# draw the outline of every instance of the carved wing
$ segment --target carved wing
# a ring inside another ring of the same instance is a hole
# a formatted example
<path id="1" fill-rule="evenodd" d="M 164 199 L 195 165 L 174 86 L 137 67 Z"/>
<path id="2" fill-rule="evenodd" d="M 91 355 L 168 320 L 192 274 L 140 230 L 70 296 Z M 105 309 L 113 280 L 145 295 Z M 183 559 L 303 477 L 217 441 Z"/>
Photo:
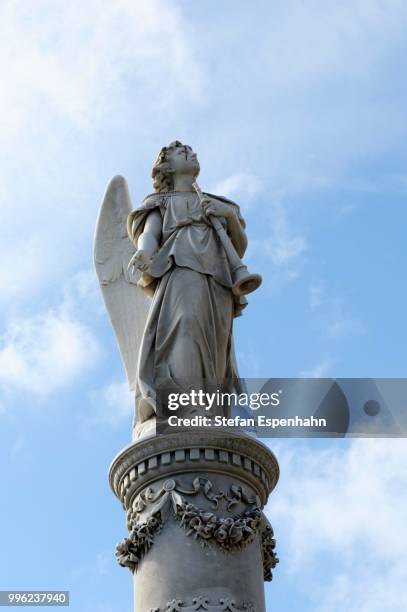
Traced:
<path id="1" fill-rule="evenodd" d="M 135 249 L 128 236 L 126 226 L 127 217 L 132 209 L 130 197 L 126 180 L 120 176 L 116 176 L 110 181 L 103 199 L 97 222 L 94 245 L 94 259 L 96 271 L 98 276 L 104 301 L 112 324 L 124 364 L 130 389 L 135 390 L 138 355 L 150 304 L 149 299 L 141 289 L 136 285 L 140 277 L 140 272 L 130 273 L 127 269 L 128 263 Z"/>

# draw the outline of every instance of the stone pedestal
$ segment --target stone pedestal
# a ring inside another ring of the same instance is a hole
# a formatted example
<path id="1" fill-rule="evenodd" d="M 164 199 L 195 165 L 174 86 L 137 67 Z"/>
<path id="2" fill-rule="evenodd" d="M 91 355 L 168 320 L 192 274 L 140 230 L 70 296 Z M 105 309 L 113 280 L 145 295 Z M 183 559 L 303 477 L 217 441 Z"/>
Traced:
<path id="1" fill-rule="evenodd" d="M 212 612 L 227 610 L 231 612 L 244 610 L 265 612 L 263 580 L 271 580 L 271 572 L 277 562 L 274 552 L 275 543 L 272 529 L 262 511 L 268 496 L 276 484 L 279 474 L 278 464 L 272 452 L 264 445 L 246 434 L 207 429 L 192 430 L 140 440 L 122 451 L 113 461 L 109 475 L 112 488 L 127 512 L 128 536 L 117 547 L 117 559 L 120 564 L 130 568 L 134 575 L 136 612 L 160 612 L 208 610 Z"/>

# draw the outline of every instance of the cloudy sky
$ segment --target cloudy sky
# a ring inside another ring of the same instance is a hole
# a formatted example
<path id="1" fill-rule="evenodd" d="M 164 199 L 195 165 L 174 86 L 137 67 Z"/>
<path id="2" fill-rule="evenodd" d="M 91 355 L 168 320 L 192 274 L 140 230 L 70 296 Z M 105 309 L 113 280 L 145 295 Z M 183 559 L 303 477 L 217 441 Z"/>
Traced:
<path id="1" fill-rule="evenodd" d="M 161 146 L 176 138 L 191 144 L 200 156 L 202 188 L 237 200 L 246 216 L 250 241 L 247 262 L 265 281 L 234 328 L 241 374 L 250 377 L 330 376 L 405 377 L 407 361 L 405 254 L 407 215 L 406 131 L 407 85 L 405 77 L 407 6 L 403 0 L 296 0 L 199 2 L 148 0 L 1 1 L 0 6 L 0 114 L 1 210 L 0 451 L 2 475 L 0 589 L 69 589 L 74 612 L 115 612 L 132 609 L 130 573 L 116 566 L 113 547 L 125 534 L 124 514 L 107 487 L 107 465 L 130 438 L 131 400 L 92 267 L 92 241 L 97 212 L 107 181 L 117 173 L 127 177 L 135 206 L 151 190 L 150 167 Z M 405 440 L 270 441 L 281 464 L 281 479 L 267 510 L 277 533 L 280 564 L 266 592 L 270 610 L 312 612 L 396 612 L 406 610 L 407 446 Z"/>

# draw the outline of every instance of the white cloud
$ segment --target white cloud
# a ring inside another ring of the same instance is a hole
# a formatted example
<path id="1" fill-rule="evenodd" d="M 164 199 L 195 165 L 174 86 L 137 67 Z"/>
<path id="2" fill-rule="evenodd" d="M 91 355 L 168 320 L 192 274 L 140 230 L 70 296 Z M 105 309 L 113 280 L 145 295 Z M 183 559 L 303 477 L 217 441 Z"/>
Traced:
<path id="1" fill-rule="evenodd" d="M 300 372 L 299 376 L 305 378 L 315 378 L 326 377 L 332 369 L 336 362 L 329 358 L 324 358 L 311 368 L 304 370 Z"/>
<path id="2" fill-rule="evenodd" d="M 4 329 L 0 337 L 0 387 L 4 393 L 14 390 L 19 390 L 45 396 L 66 386 L 96 365 L 100 355 L 99 344 L 90 326 L 84 320 L 91 305 L 92 323 L 97 312 L 101 310 L 101 300 L 96 298 L 97 285 L 94 274 L 89 270 L 82 270 L 66 280 L 60 288 L 59 305 L 28 315 L 20 305 L 19 311 L 15 306 L 13 315 L 5 322 Z"/>
<path id="3" fill-rule="evenodd" d="M 124 425 L 130 426 L 131 420 L 131 416 L 134 411 L 134 393 L 130 392 L 127 383 L 122 383 L 112 382 L 101 389 L 92 393 L 92 397 L 93 409 L 84 417 L 83 424 L 86 427 L 97 425 L 108 426 L 114 428 L 118 428 Z"/>
<path id="4" fill-rule="evenodd" d="M 46 279 L 46 271 L 49 267 L 49 258 L 50 254 L 46 253 L 43 242 L 39 238 L 39 236 L 31 236 L 20 242 L 17 238 L 8 244 L 3 242 L 2 249 L 2 255 L 3 261 L 8 263 L 0 266 L 0 285 L 3 289 L 0 295 L 0 303 L 4 304 L 17 299 L 20 300 L 26 295 L 30 294 L 38 288 Z"/>
<path id="5" fill-rule="evenodd" d="M 249 209 L 253 201 L 254 197 L 262 191 L 263 187 L 261 179 L 254 174 L 241 172 L 243 173 L 235 173 L 216 183 L 214 187 L 209 189 L 209 191 L 215 194 L 227 197 L 233 200 L 236 198 L 238 203 L 241 205 L 243 211 Z"/>
<path id="6" fill-rule="evenodd" d="M 118 0 L 113 3 L 106 0 L 91 0 L 84 4 L 78 0 L 56 4 L 47 0 L 31 3 L 7 1 L 2 3 L 0 14 L 2 49 L 0 61 L 0 73 L 2 77 L 2 95 L 0 99 L 1 128 L 3 137 L 21 135 L 23 129 L 37 126 L 54 114 L 65 118 L 82 128 L 99 120 L 105 112 L 119 106 L 127 92 L 126 86 L 132 84 L 138 92 L 150 97 L 150 106 L 163 109 L 174 102 L 172 90 L 180 91 L 184 99 L 198 101 L 204 78 L 193 56 L 190 32 L 184 25 L 180 11 L 158 0 Z M 166 95 L 161 95 L 163 85 L 170 81 L 172 85 L 171 91 L 166 87 Z M 110 95 L 115 87 L 115 96 Z"/>
<path id="7" fill-rule="evenodd" d="M 83 269 L 68 278 L 63 287 L 63 298 L 62 309 L 67 313 L 76 311 L 80 308 L 81 313 L 84 314 L 84 307 L 86 304 L 86 309 L 91 312 L 92 320 L 94 320 L 95 316 L 100 314 L 105 318 L 106 314 L 106 310 L 104 306 L 99 284 L 96 274 L 94 269 Z"/>
<path id="8" fill-rule="evenodd" d="M 351 336 L 359 336 L 365 334 L 366 330 L 365 326 L 361 320 L 350 313 L 349 308 L 344 297 L 340 297 L 329 295 L 326 285 L 320 281 L 316 282 L 311 282 L 309 289 L 309 301 L 310 309 L 314 316 L 318 326 L 329 339 L 337 340 Z"/>
<path id="9" fill-rule="evenodd" d="M 14 457 L 20 453 L 24 447 L 26 438 L 24 434 L 19 434 L 15 440 L 11 448 L 10 453 L 11 456 Z"/>
<path id="10" fill-rule="evenodd" d="M 262 365 L 258 349 L 249 337 L 244 339 L 240 339 L 237 350 L 235 347 L 237 355 L 237 361 L 239 365 L 240 376 L 244 376 L 248 378 L 253 378 L 258 377 L 261 370 L 261 365 Z"/>
<path id="11" fill-rule="evenodd" d="M 15 388 L 41 395 L 47 395 L 71 383 L 72 380 L 94 365 L 99 353 L 98 343 L 90 330 L 62 309 L 58 311 L 50 310 L 40 313 L 29 318 L 22 318 L 11 320 L 1 339 L 0 350 L 0 382 L 5 389 Z"/>
<path id="12" fill-rule="evenodd" d="M 325 295 L 325 289 L 322 283 L 318 282 L 312 282 L 309 287 L 309 304 L 312 311 L 317 309 L 319 307 L 324 303 Z"/>
<path id="13" fill-rule="evenodd" d="M 337 75 L 344 74 L 348 77 L 363 77 L 368 66 L 372 64 L 383 49 L 389 35 L 397 36 L 402 27 L 403 16 L 405 20 L 405 6 L 401 0 L 395 0 L 388 5 L 378 0 L 351 0 L 331 5 L 319 1 L 305 4 L 298 1 L 277 3 L 276 18 L 271 24 L 270 34 L 264 47 L 264 53 L 269 59 L 273 67 L 272 78 L 274 83 L 287 86 L 307 82 L 311 88 L 317 79 L 323 77 L 330 78 L 333 72 Z M 376 54 L 372 54 L 372 38 L 377 42 Z"/>
<path id="14" fill-rule="evenodd" d="M 340 338 L 345 336 L 354 335 L 360 335 L 365 333 L 365 328 L 360 320 L 351 318 L 341 317 L 331 322 L 327 329 L 328 335 L 334 338 Z"/>
<path id="15" fill-rule="evenodd" d="M 276 200 L 272 205 L 272 234 L 266 244 L 266 251 L 270 256 L 275 265 L 283 265 L 303 255 L 308 248 L 307 242 L 304 236 L 298 235 L 294 235 L 288 225 L 287 217 L 285 209 L 283 205 L 280 201 Z"/>
<path id="16" fill-rule="evenodd" d="M 88 563 L 77 567 L 72 570 L 72 578 L 75 579 L 83 577 L 91 577 L 92 579 L 104 576 L 108 574 L 115 561 L 110 549 L 109 551 L 102 551 L 98 552 L 95 559 Z"/>
<path id="17" fill-rule="evenodd" d="M 249 2 L 230 15 L 230 11 L 220 12 L 219 19 L 211 29 L 212 35 L 222 39 L 222 52 L 213 60 L 211 52 L 215 47 L 209 34 L 204 50 L 216 68 L 213 73 L 219 79 L 216 100 L 213 116 L 216 120 L 219 105 L 223 105 L 221 134 L 218 138 L 222 155 L 242 160 L 257 172 L 291 189 L 292 182 L 314 183 L 314 188 L 337 187 L 352 175 L 361 173 L 352 168 L 352 162 L 386 154 L 393 143 L 402 143 L 405 136 L 402 110 L 404 91 L 397 88 L 400 58 L 404 51 L 404 35 L 407 19 L 407 6 L 402 0 L 395 0 L 387 4 L 380 0 L 348 0 L 338 3 L 329 3 L 318 0 L 312 2 L 277 0 L 272 3 L 263 3 L 260 11 L 253 11 Z M 228 133 L 225 139 L 225 125 Z"/>
<path id="18" fill-rule="evenodd" d="M 345 302 L 343 298 L 335 298 L 330 301 L 330 310 L 331 310 L 326 323 L 326 328 L 328 336 L 332 338 L 337 339 L 352 335 L 361 335 L 365 333 L 365 327 L 361 320 L 349 315 L 345 306 Z"/>
<path id="19" fill-rule="evenodd" d="M 91 0 L 85 3 L 75 0 L 63 3 L 41 0 L 31 3 L 7 0 L 0 3 L 0 38 L 3 44 L 0 59 L 0 113 L 2 172 L 0 205 L 2 216 L 1 244 L 4 258 L 11 265 L 1 266 L 2 304 L 32 299 L 64 278 L 89 255 L 84 244 L 90 245 L 92 232 L 96 219 L 96 208 L 109 177 L 103 164 L 110 161 L 114 172 L 118 173 L 132 141 L 132 168 L 136 168 L 147 142 L 156 154 L 159 133 L 167 133 L 182 109 L 198 108 L 205 103 L 206 74 L 196 57 L 196 40 L 193 25 L 186 20 L 178 7 L 158 0 L 116 0 Z M 114 142 L 117 133 L 121 143 Z"/>
<path id="20" fill-rule="evenodd" d="M 322 595 L 322 601 L 315 606 L 315 612 L 341 612 L 345 609 L 349 612 L 382 612 L 386 611 L 401 612 L 405 610 L 407 591 L 405 584 L 405 577 L 407 573 L 407 562 L 401 558 L 389 566 L 378 564 L 372 568 L 371 563 L 366 563 L 367 568 L 362 566 L 364 560 L 360 559 L 359 569 L 355 575 L 350 572 L 345 574 L 339 573 L 332 581 L 330 593 L 325 591 Z"/>
<path id="21" fill-rule="evenodd" d="M 306 238 L 293 230 L 289 224 L 286 209 L 279 198 L 275 198 L 270 205 L 270 233 L 268 237 L 264 239 L 255 239 L 251 241 L 251 249 L 257 254 L 261 254 L 270 257 L 274 265 L 278 267 L 290 265 L 297 262 L 305 253 L 309 248 Z"/>
<path id="22" fill-rule="evenodd" d="M 248 250 L 245 259 L 251 271 L 259 272 L 264 277 L 263 290 L 267 289 L 272 295 L 279 295 L 285 286 L 297 280 L 300 276 L 301 270 L 306 262 L 306 256 L 309 249 L 307 238 L 296 227 L 289 217 L 286 207 L 279 198 L 271 196 L 271 201 L 268 207 L 267 216 L 258 227 L 257 237 L 250 237 Z"/>
<path id="23" fill-rule="evenodd" d="M 401 610 L 400 603 L 407 597 L 405 543 L 407 536 L 407 446 L 404 440 L 388 440 L 366 439 L 334 443 L 324 448 L 296 444 L 291 451 L 288 445 L 274 445 L 281 468 L 281 481 L 270 502 L 268 513 L 286 547 L 282 563 L 293 576 L 303 575 L 301 586 L 315 602 L 315 610 L 319 612 L 338 612 L 346 609 L 350 612 L 382 612 L 386 610 Z M 309 589 L 310 575 L 313 586 Z"/>

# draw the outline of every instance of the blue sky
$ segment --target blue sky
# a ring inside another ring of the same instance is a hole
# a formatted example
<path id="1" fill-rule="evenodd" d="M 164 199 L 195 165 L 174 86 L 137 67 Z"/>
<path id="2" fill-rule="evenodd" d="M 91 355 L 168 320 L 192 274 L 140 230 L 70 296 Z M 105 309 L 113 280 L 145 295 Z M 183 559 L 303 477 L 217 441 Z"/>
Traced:
<path id="1" fill-rule="evenodd" d="M 230 2 L 99 0 L 31 3 L 5 0 L 0 5 L 1 240 L 0 445 L 2 476 L 0 579 L 2 589 L 70 589 L 74 612 L 131 610 L 131 574 L 115 565 L 114 546 L 125 535 L 125 517 L 107 485 L 107 465 L 130 438 L 131 400 L 92 267 L 92 241 L 97 212 L 107 182 L 114 174 L 123 174 L 129 182 L 134 206 L 151 190 L 150 168 L 161 146 L 176 138 L 191 144 L 200 156 L 202 188 L 237 200 L 247 220 L 250 245 L 246 260 L 251 270 L 261 272 L 265 282 L 234 327 L 241 374 L 249 377 L 332 376 L 405 377 L 407 362 L 405 320 L 407 294 L 405 284 L 407 83 L 405 79 L 407 4 L 397 0 Z M 405 610 L 407 448 L 404 440 L 280 441 L 271 443 L 281 464 L 281 480 L 267 509 L 276 531 L 281 562 L 266 592 L 270 609 L 309 612 L 376 612 Z"/>

